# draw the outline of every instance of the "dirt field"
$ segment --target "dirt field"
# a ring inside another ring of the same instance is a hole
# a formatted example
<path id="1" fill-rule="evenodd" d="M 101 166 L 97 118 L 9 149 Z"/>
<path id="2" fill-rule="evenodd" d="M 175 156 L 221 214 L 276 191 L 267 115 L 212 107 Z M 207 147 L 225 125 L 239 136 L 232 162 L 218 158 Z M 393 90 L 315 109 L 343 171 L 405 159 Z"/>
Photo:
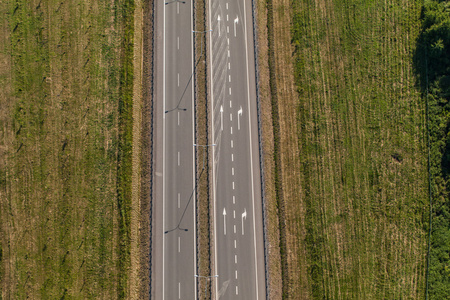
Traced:
<path id="1" fill-rule="evenodd" d="M 138 250 L 130 248 L 130 237 L 136 237 L 136 223 L 130 221 L 131 189 L 131 152 L 125 148 L 131 145 L 132 111 L 124 111 L 132 102 L 133 80 L 133 60 L 134 1 L 62 1 L 21 0 L 0 2 L 0 170 L 2 174 L 0 184 L 0 299 L 52 299 L 75 298 L 113 299 L 130 297 L 130 288 L 135 295 L 137 287 L 130 285 L 130 253 L 137 256 Z"/>
<path id="2" fill-rule="evenodd" d="M 423 298 L 424 290 L 426 236 L 424 231 L 428 206 L 424 109 L 413 70 L 412 54 L 419 31 L 419 20 L 421 1 L 390 1 L 379 3 L 352 1 L 300 1 L 271 0 L 259 2 L 260 63 L 263 83 L 270 82 L 270 89 L 261 89 L 265 137 L 266 171 L 271 252 L 271 293 L 274 298 L 295 299 L 412 299 Z"/>

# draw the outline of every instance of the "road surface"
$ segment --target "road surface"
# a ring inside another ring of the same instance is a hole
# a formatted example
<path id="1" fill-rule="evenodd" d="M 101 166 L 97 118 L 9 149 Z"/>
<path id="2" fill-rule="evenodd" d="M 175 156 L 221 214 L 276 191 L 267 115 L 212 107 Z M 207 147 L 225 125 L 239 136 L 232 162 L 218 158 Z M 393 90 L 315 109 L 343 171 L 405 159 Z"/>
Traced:
<path id="1" fill-rule="evenodd" d="M 193 59 L 192 2 L 171 1 L 167 2 L 157 1 L 155 15 L 155 31 L 156 41 L 154 112 L 154 148 L 155 158 L 153 218 L 152 259 L 152 299 L 197 299 L 196 282 L 196 250 L 195 195 L 194 191 L 195 181 L 194 136 L 193 91 L 192 76 L 194 63 Z"/>
<path id="2" fill-rule="evenodd" d="M 216 299 L 266 299 L 265 284 L 263 236 L 262 226 L 261 191 L 255 81 L 253 31 L 251 8 L 251 1 L 247 0 L 230 1 L 226 0 L 212 0 L 209 2 L 210 18 L 209 23 L 212 30 L 210 42 L 211 94 L 213 141 L 217 146 L 213 148 L 213 199 L 215 215 L 214 233 L 215 255 L 215 272 L 219 277 L 214 291 Z"/>

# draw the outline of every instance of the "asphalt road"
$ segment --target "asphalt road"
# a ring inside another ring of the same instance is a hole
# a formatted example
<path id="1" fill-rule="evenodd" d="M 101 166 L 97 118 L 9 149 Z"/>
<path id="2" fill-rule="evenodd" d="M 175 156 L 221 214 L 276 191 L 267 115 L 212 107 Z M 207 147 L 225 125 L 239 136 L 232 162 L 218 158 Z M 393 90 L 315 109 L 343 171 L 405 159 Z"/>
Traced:
<path id="1" fill-rule="evenodd" d="M 261 191 L 257 124 L 253 34 L 251 7 L 251 1 L 247 0 L 232 1 L 224 0 L 210 0 L 210 26 L 212 30 L 210 42 L 210 52 L 211 84 L 212 92 L 211 99 L 213 131 L 213 141 L 217 146 L 213 148 L 213 196 L 215 216 L 214 232 L 215 242 L 215 273 L 219 276 L 214 292 L 217 299 L 265 299 L 265 284 L 263 236 L 262 230 Z"/>
<path id="2" fill-rule="evenodd" d="M 157 1 L 155 17 L 156 46 L 155 83 L 154 133 L 155 157 L 153 218 L 152 257 L 152 299 L 196 299 L 196 254 L 195 197 L 194 189 L 195 181 L 193 93 L 192 75 L 193 65 L 192 1 L 184 3 L 173 1 L 166 4 L 162 1 Z"/>

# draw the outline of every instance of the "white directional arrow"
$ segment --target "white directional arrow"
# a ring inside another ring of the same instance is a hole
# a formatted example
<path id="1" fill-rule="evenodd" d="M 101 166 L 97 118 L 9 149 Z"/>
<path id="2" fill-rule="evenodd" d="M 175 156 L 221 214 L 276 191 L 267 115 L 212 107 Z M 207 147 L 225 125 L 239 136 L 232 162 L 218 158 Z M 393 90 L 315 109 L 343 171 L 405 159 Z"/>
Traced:
<path id="1" fill-rule="evenodd" d="M 222 104 L 220 108 L 221 120 L 221 130 L 223 130 L 223 108 Z"/>
<path id="2" fill-rule="evenodd" d="M 224 207 L 223 211 L 224 223 L 224 235 L 226 235 L 226 211 Z"/>
<path id="3" fill-rule="evenodd" d="M 237 16 L 235 20 L 234 18 L 234 35 L 236 38 L 236 24 L 238 24 L 239 20 Z"/>
<path id="4" fill-rule="evenodd" d="M 242 222 L 242 235 L 244 235 L 244 219 L 246 219 L 247 213 L 246 214 L 246 209 L 244 209 L 244 213 L 243 211 L 241 218 Z"/>
<path id="5" fill-rule="evenodd" d="M 217 19 L 218 23 L 218 28 L 219 36 L 220 38 L 220 21 L 221 19 L 219 14 Z"/>
<path id="6" fill-rule="evenodd" d="M 238 130 L 240 130 L 240 116 L 242 116 L 243 111 L 241 106 L 240 109 L 238 111 Z"/>

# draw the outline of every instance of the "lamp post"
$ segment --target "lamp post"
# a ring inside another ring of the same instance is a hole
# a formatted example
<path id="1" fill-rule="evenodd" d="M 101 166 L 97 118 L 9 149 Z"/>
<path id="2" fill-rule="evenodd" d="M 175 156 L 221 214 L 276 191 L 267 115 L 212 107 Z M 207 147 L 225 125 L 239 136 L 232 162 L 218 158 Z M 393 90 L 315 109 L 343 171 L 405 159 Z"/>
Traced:
<path id="1" fill-rule="evenodd" d="M 220 276 L 218 275 L 206 276 L 202 276 L 195 274 L 197 275 L 193 275 L 197 278 L 205 278 L 205 299 L 206 299 L 207 283 L 208 279 L 212 278 L 216 278 Z"/>
<path id="2" fill-rule="evenodd" d="M 204 153 L 207 147 L 216 146 L 216 144 L 202 145 L 195 144 L 192 146 L 197 147 L 201 147 L 205 150 L 202 152 Z M 205 165 L 205 156 L 203 153 L 203 164 L 202 169 L 204 169 Z"/>

